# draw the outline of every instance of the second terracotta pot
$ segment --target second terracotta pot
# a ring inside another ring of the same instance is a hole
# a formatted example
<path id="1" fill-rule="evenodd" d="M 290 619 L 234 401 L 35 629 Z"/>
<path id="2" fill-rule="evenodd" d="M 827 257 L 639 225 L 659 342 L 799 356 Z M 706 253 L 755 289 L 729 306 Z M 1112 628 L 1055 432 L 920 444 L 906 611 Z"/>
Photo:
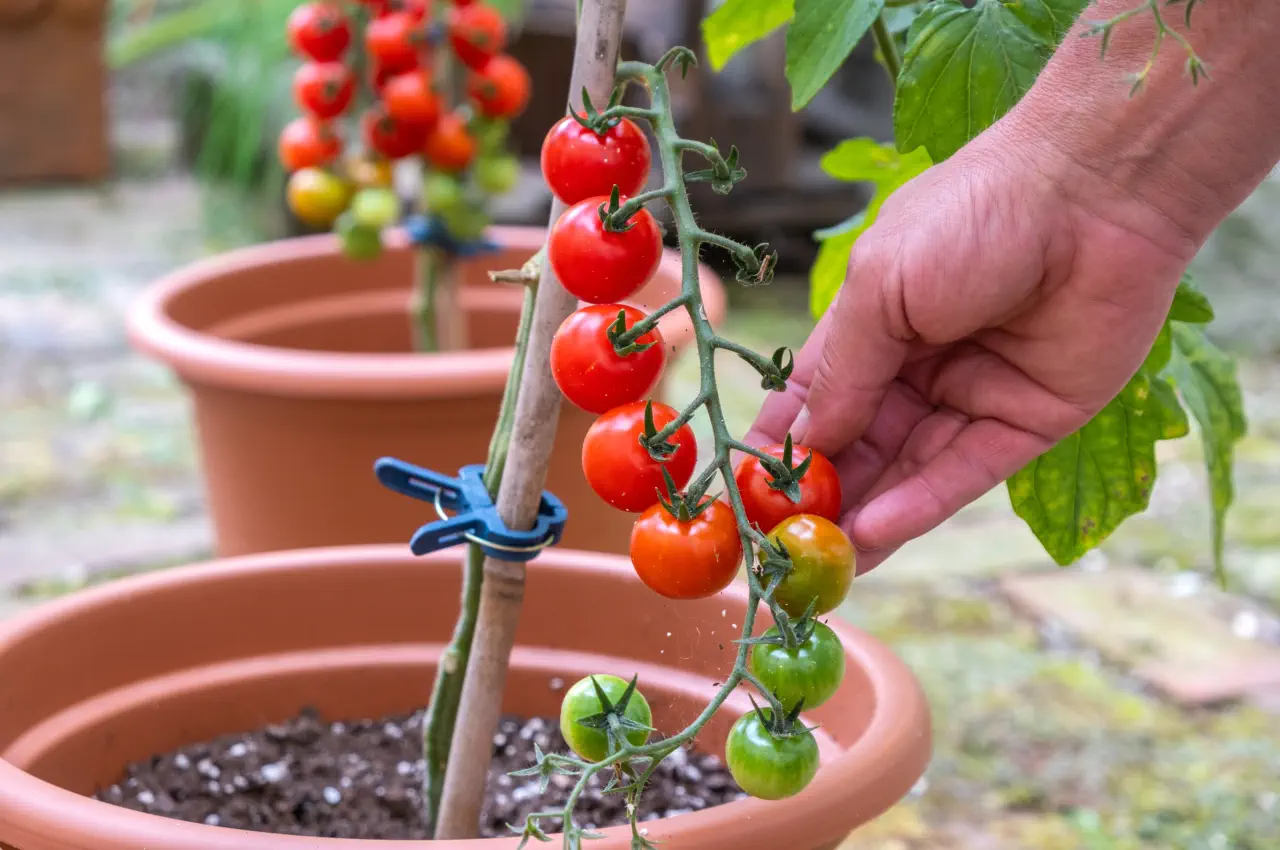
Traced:
<path id="1" fill-rule="evenodd" d="M 218 554 L 227 555 L 341 544 L 406 541 L 419 524 L 436 518 L 431 508 L 380 488 L 371 472 L 374 459 L 387 454 L 450 474 L 464 464 L 484 462 L 512 356 L 512 346 L 522 295 L 515 287 L 489 283 L 487 271 L 520 267 L 543 243 L 544 230 L 496 227 L 489 236 L 503 248 L 499 253 L 463 264 L 460 309 L 468 327 L 471 350 L 428 355 L 412 354 L 407 313 L 413 270 L 412 249 L 399 237 L 376 262 L 347 261 L 333 236 L 305 237 L 231 252 L 188 267 L 159 282 L 140 299 L 128 318 L 133 345 L 170 365 L 190 389 Z M 571 509 L 564 545 L 600 551 L 625 552 L 633 516 L 610 509 L 587 486 L 580 469 L 580 444 L 594 417 L 566 404 L 562 409 L 547 485 Z M 656 307 L 680 291 L 679 256 L 669 252 L 655 278 L 631 302 Z M 661 328 L 673 355 L 691 341 L 691 325 L 682 310 L 664 317 Z M 709 319 L 718 323 L 725 310 L 724 294 L 717 277 L 704 267 L 700 280 Z"/>

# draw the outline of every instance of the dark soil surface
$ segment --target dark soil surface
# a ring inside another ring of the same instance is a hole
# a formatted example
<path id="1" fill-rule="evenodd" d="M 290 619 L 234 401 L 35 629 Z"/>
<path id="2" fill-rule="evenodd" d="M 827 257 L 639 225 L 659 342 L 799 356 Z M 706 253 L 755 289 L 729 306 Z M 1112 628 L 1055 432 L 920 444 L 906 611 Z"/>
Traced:
<path id="1" fill-rule="evenodd" d="M 97 799 L 138 811 L 195 822 L 272 833 L 334 838 L 413 839 L 423 838 L 419 790 L 422 776 L 420 714 L 350 722 L 327 722 L 311 711 L 289 722 L 192 746 L 128 767 L 123 781 L 97 793 Z M 504 718 L 495 737 L 481 831 L 486 838 L 510 834 L 506 824 L 522 824 L 527 813 L 561 808 L 573 784 L 571 777 L 556 776 L 544 796 L 539 794 L 537 777 L 512 777 L 507 774 L 534 764 L 534 743 L 547 752 L 567 751 L 555 720 Z M 659 766 L 641 803 L 641 820 L 651 820 L 715 806 L 744 796 L 718 758 L 678 749 Z M 584 794 L 577 809 L 580 826 L 599 828 L 625 823 L 624 800 L 617 794 L 602 795 L 599 783 Z M 559 824 L 543 823 L 549 833 Z"/>

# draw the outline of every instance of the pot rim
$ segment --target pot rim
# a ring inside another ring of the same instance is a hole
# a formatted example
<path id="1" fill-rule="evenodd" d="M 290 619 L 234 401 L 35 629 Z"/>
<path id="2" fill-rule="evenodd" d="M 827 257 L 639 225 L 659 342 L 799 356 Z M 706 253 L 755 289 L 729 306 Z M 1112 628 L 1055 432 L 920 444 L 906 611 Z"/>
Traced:
<path id="1" fill-rule="evenodd" d="M 847 655 L 857 659 L 875 694 L 873 713 L 860 738 L 848 749 L 825 765 L 803 794 L 777 804 L 750 798 L 652 823 L 680 824 L 680 832 L 703 833 L 733 822 L 777 819 L 785 806 L 787 823 L 822 822 L 858 793 L 884 800 L 883 810 L 902 797 L 910 787 L 886 788 L 885 775 L 920 777 L 929 761 L 931 729 L 929 710 L 916 679 L 904 663 L 873 637 L 833 618 L 830 626 L 840 635 Z M 31 841 L 71 848 L 98 846 L 169 847 L 187 846 L 210 850 L 242 850 L 247 846 L 265 845 L 278 850 L 369 850 L 482 850 L 509 850 L 512 841 L 503 838 L 432 842 L 313 838 L 267 834 L 186 822 L 140 813 L 88 798 L 47 783 L 0 759 L 0 822 L 6 831 L 0 838 L 18 848 Z M 372 565 L 422 560 L 395 543 L 265 553 L 218 560 L 127 578 L 54 601 L 17 617 L 0 628 L 0 654 L 31 636 L 87 611 L 127 602 L 130 597 L 170 588 L 286 570 L 314 568 L 360 560 Z M 631 571 L 624 557 L 572 550 L 553 550 L 545 556 L 557 569 L 586 572 L 604 570 Z M 739 582 L 723 593 L 744 604 L 748 593 Z M 630 828 L 623 826 L 602 830 L 606 838 L 624 839 Z M 427 556 L 427 560 L 444 561 L 457 554 L 446 551 Z M 894 759 L 911 760 L 911 769 L 905 770 Z"/>
<path id="2" fill-rule="evenodd" d="M 168 274 L 142 292 L 126 314 L 128 338 L 137 349 L 168 364 L 189 382 L 273 395 L 322 397 L 381 398 L 424 394 L 433 397 L 472 396 L 501 389 L 511 368 L 513 347 L 428 354 L 344 353 L 289 349 L 225 339 L 189 327 L 173 319 L 169 310 L 174 300 L 221 277 L 252 267 L 340 254 L 339 240 L 334 234 L 319 234 L 264 243 L 205 257 Z M 544 244 L 546 228 L 495 226 L 486 233 L 493 242 L 532 254 Z M 727 297 L 716 273 L 699 262 L 699 279 L 706 311 L 714 326 L 724 316 Z M 674 311 L 661 321 L 665 339 L 679 350 L 692 338 L 692 325 L 685 311 Z M 682 271 L 679 253 L 665 248 L 660 270 L 678 280 Z M 402 230 L 392 230 L 386 236 L 387 250 L 407 250 L 410 243 Z"/>

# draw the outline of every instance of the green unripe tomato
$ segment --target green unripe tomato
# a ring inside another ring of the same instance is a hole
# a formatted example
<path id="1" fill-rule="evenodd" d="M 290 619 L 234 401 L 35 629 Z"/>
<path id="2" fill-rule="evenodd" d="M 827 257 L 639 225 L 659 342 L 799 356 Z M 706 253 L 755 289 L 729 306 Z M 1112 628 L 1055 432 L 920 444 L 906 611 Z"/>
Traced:
<path id="1" fill-rule="evenodd" d="M 491 157 L 485 157 L 478 161 L 475 167 L 475 177 L 477 184 L 487 193 L 493 195 L 503 194 L 512 190 L 518 183 L 521 171 L 519 162 L 514 156 L 503 155 Z"/>
<path id="2" fill-rule="evenodd" d="M 446 174 L 434 173 L 427 176 L 423 190 L 423 204 L 426 210 L 442 215 L 454 210 L 464 203 L 464 194 L 462 184 L 454 177 Z"/>
<path id="3" fill-rule="evenodd" d="M 352 200 L 351 209 L 355 222 L 362 226 L 381 230 L 398 221 L 400 210 L 400 202 L 394 191 L 384 188 L 365 188 L 358 191 Z"/>
<path id="4" fill-rule="evenodd" d="M 488 217 L 483 209 L 464 204 L 458 206 L 451 210 L 441 213 L 441 217 L 450 235 L 456 240 L 463 242 L 469 242 L 480 238 L 485 232 L 490 222 Z"/>
<path id="5" fill-rule="evenodd" d="M 481 151 L 495 151 L 504 145 L 507 139 L 510 127 L 509 122 L 501 119 L 479 118 L 473 122 L 471 129 Z"/>
<path id="6" fill-rule="evenodd" d="M 764 726 L 756 712 L 752 711 L 740 718 L 730 731 L 725 748 L 725 761 L 734 779 L 742 790 L 751 796 L 766 800 L 781 800 L 798 794 L 811 782 L 817 772 L 819 764 L 818 746 L 811 732 L 805 731 L 793 736 L 776 737 Z M 764 709 L 765 716 L 769 717 L 769 709 Z"/>
<path id="7" fill-rule="evenodd" d="M 561 733 L 571 749 L 586 761 L 596 762 L 608 757 L 608 740 L 605 731 L 581 725 L 578 721 L 600 713 L 604 710 L 589 676 L 575 684 L 569 689 L 562 702 L 560 717 Z M 652 726 L 650 706 L 637 689 L 631 696 L 624 713 L 626 717 L 645 726 Z M 614 675 L 598 674 L 594 677 L 611 703 L 615 705 L 627 689 L 629 682 Z M 649 738 L 649 731 L 632 729 L 626 732 L 627 740 L 634 746 L 643 746 Z"/>
<path id="8" fill-rule="evenodd" d="M 758 644 L 751 647 L 749 665 L 752 674 L 777 697 L 784 708 L 791 709 L 803 698 L 805 708 L 810 709 L 825 703 L 839 688 L 845 673 L 845 655 L 839 637 L 825 624 L 815 623 L 813 632 L 806 641 L 792 650 L 780 645 Z M 765 633 L 765 637 L 777 637 L 780 633 L 775 626 Z"/>
<path id="9" fill-rule="evenodd" d="M 378 257 L 382 250 L 381 233 L 379 229 L 357 222 L 352 210 L 348 210 L 338 217 L 335 223 L 335 232 L 339 235 L 343 254 L 352 260 L 369 260 Z"/>

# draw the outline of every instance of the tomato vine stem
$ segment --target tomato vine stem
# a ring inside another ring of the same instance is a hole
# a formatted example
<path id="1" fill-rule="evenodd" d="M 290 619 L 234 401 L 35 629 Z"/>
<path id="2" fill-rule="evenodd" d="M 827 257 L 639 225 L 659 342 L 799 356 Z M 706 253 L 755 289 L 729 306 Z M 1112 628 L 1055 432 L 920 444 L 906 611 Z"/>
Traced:
<path id="1" fill-rule="evenodd" d="M 898 51 L 897 45 L 882 13 L 876 19 L 872 26 L 872 34 L 885 66 L 895 87 L 901 70 L 901 58 Z"/>

